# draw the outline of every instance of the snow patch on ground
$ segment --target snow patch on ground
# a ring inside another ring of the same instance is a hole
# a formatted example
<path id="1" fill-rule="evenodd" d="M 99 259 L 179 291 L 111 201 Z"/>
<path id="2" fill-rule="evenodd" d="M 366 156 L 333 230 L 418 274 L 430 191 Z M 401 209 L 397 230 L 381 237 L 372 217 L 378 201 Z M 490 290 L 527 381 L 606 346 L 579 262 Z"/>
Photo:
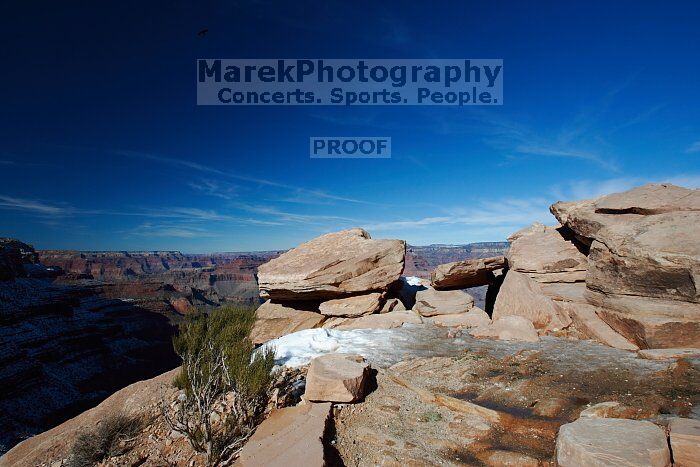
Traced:
<path id="1" fill-rule="evenodd" d="M 525 350 L 539 351 L 542 359 L 549 361 L 558 372 L 565 373 L 581 365 L 594 369 L 603 368 L 612 371 L 659 371 L 667 367 L 668 362 L 640 359 L 636 353 L 612 348 L 592 341 L 581 341 L 545 336 L 538 343 L 477 339 L 464 332 L 460 337 L 448 337 L 448 329 L 424 324 L 407 324 L 402 327 L 391 329 L 367 329 L 343 330 L 318 328 L 299 331 L 268 342 L 262 348 L 269 347 L 275 350 L 275 363 L 280 366 L 295 367 L 307 365 L 315 357 L 334 352 L 361 355 L 376 368 L 387 368 L 400 361 L 414 357 L 463 357 L 466 351 L 473 352 L 487 351 L 498 359 Z"/>
<path id="2" fill-rule="evenodd" d="M 340 330 L 317 328 L 299 331 L 270 341 L 263 346 L 274 349 L 276 364 L 291 367 L 299 367 L 309 364 L 313 358 L 333 352 L 358 354 L 366 356 L 368 350 L 376 346 L 378 342 L 385 342 L 393 333 L 389 330 L 373 329 L 351 330 Z"/>

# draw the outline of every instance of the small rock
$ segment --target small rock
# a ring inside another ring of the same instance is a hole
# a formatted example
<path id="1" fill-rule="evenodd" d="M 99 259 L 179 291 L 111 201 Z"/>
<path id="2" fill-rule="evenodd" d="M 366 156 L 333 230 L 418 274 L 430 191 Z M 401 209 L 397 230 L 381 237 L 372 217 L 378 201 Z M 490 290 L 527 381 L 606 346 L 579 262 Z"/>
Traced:
<path id="1" fill-rule="evenodd" d="M 310 401 L 327 402 L 355 402 L 363 398 L 367 379 L 369 374 L 370 366 L 360 355 L 336 354 L 328 354 L 312 359 L 307 375 L 305 398 Z"/>
<path id="2" fill-rule="evenodd" d="M 416 295 L 416 301 L 413 310 L 426 317 L 439 315 L 465 313 L 474 307 L 474 298 L 463 290 L 439 291 L 433 289 L 419 290 Z"/>
<path id="3" fill-rule="evenodd" d="M 580 418 L 574 422 L 561 426 L 556 443 L 556 459 L 559 467 L 606 467 L 610 466 L 649 467 L 667 467 L 671 465 L 671 460 L 665 433 L 661 428 L 647 421 L 607 418 Z"/>
<path id="4" fill-rule="evenodd" d="M 537 402 L 533 408 L 533 413 L 539 416 L 553 418 L 561 414 L 565 409 L 569 403 L 568 399 L 561 397 L 552 397 Z"/>
<path id="5" fill-rule="evenodd" d="M 388 313 L 392 311 L 405 311 L 406 309 L 402 302 L 397 298 L 391 298 L 387 299 L 382 307 L 378 312 L 382 314 L 384 313 Z"/>
<path id="6" fill-rule="evenodd" d="M 605 402 L 599 403 L 585 409 L 580 413 L 579 417 L 590 418 L 637 418 L 637 416 L 641 414 L 639 410 L 623 405 L 615 401 L 609 401 Z"/>
<path id="7" fill-rule="evenodd" d="M 537 467 L 540 465 L 537 459 L 521 453 L 509 451 L 498 450 L 488 454 L 487 458 L 489 467 Z"/>

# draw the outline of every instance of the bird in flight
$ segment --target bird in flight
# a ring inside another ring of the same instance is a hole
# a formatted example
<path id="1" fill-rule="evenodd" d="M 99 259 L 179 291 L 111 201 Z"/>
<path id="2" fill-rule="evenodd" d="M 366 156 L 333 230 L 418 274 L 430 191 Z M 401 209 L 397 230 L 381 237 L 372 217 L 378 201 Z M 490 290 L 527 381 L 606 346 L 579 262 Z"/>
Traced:
<path id="1" fill-rule="evenodd" d="M 203 28 L 205 29 L 200 30 L 197 34 L 200 38 L 205 36 L 208 32 L 209 30 L 207 28 Z"/>

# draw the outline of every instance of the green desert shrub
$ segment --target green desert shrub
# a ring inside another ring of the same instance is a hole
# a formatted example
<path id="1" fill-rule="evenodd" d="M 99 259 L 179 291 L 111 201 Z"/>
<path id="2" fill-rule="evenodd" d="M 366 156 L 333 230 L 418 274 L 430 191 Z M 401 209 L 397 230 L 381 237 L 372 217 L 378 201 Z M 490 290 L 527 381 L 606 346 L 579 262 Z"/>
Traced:
<path id="1" fill-rule="evenodd" d="M 254 321 L 254 309 L 228 306 L 215 309 L 208 314 L 197 313 L 187 318 L 181 325 L 178 334 L 173 338 L 174 349 L 183 361 L 182 369 L 173 383 L 185 393 L 172 410 L 165 410 L 166 419 L 173 429 L 185 435 L 195 450 L 206 454 L 211 464 L 226 463 L 234 457 L 262 419 L 269 399 L 269 392 L 273 378 L 270 373 L 274 365 L 274 352 L 270 350 L 256 351 L 249 337 Z M 222 423 L 214 425 L 211 420 L 211 412 L 225 402 L 230 408 Z"/>
<path id="2" fill-rule="evenodd" d="M 93 430 L 83 431 L 78 434 L 71 450 L 67 465 L 71 467 L 83 467 L 92 466 L 110 457 L 122 455 L 131 449 L 133 439 L 140 433 L 144 423 L 140 417 L 130 416 L 121 413 L 117 413 L 107 417 L 98 424 Z"/>

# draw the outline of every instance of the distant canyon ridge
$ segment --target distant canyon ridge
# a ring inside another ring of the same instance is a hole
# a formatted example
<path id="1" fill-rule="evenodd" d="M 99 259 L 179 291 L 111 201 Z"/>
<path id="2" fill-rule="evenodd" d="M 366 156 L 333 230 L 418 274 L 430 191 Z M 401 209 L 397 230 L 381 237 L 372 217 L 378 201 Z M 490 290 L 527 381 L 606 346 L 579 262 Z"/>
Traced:
<path id="1" fill-rule="evenodd" d="M 284 250 L 203 254 L 188 254 L 175 251 L 144 251 L 140 252 L 112 251 L 39 250 L 37 254 L 39 263 L 47 267 L 58 268 L 61 272 L 56 281 L 69 284 L 88 283 L 93 280 L 101 283 L 105 293 L 112 297 L 155 302 L 148 307 L 182 314 L 195 307 L 217 306 L 228 303 L 256 305 L 260 302 L 256 277 L 257 267 L 284 252 Z M 429 278 L 432 270 L 438 265 L 463 259 L 482 258 L 503 254 L 508 248 L 508 242 L 483 242 L 460 245 L 437 244 L 425 246 L 407 246 L 404 275 Z"/>

